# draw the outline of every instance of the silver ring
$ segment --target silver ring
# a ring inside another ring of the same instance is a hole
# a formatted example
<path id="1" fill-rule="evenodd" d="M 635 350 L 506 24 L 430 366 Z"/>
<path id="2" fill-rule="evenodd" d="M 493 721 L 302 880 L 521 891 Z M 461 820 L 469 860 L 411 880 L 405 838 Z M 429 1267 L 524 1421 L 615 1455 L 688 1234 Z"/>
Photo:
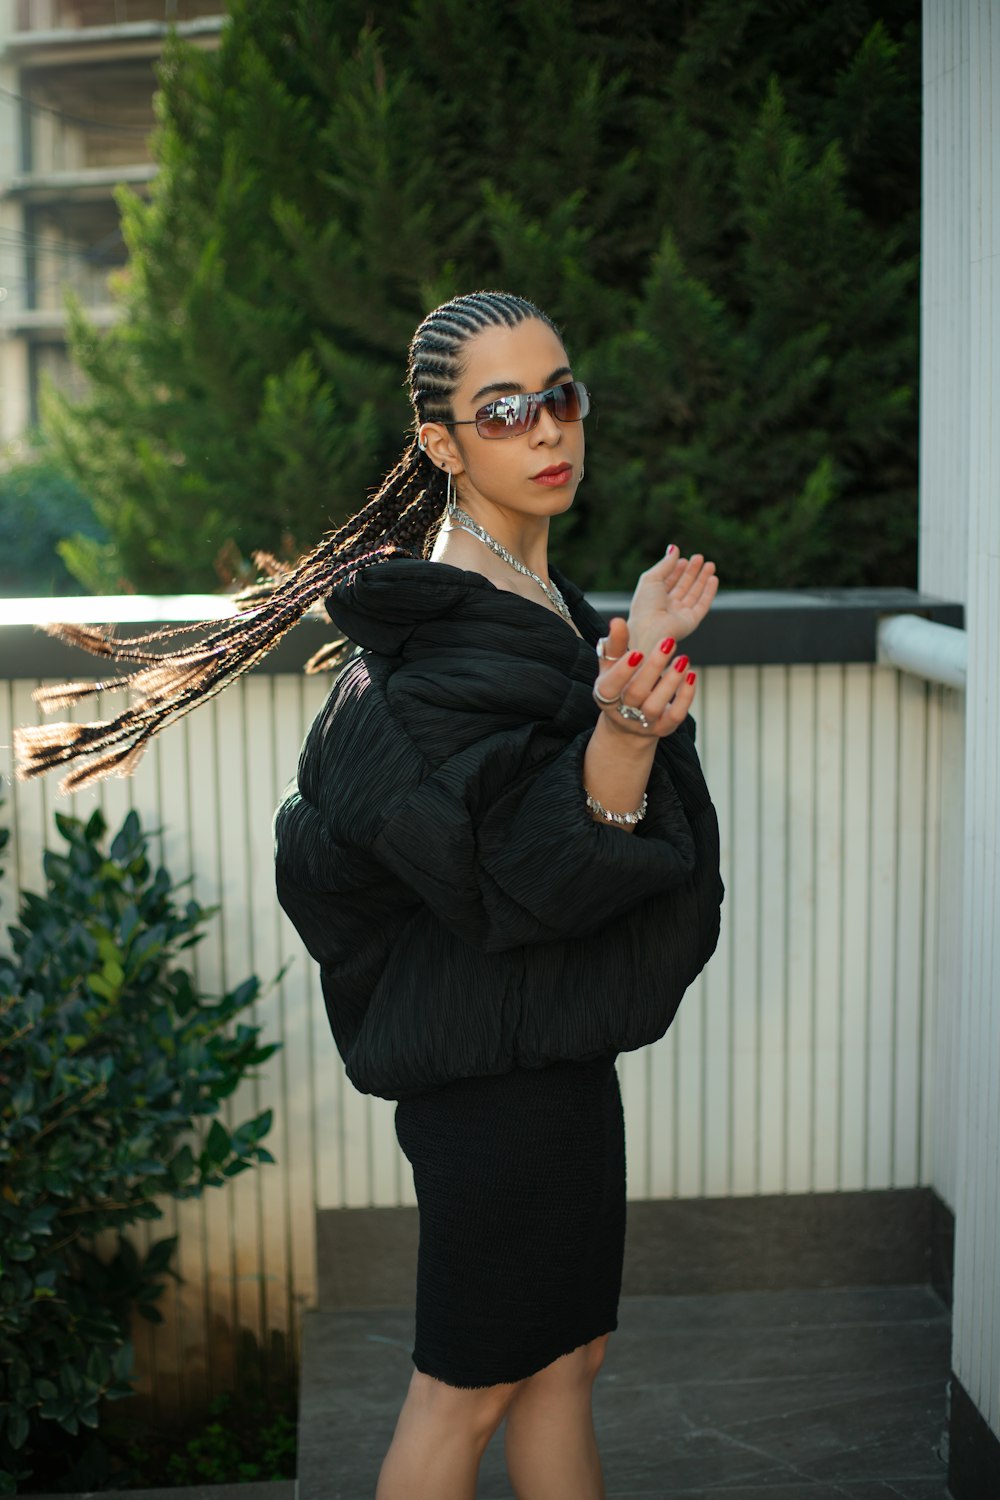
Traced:
<path id="1" fill-rule="evenodd" d="M 597 702 L 601 705 L 607 707 L 613 706 L 619 702 L 620 694 L 613 698 L 607 698 L 600 694 L 595 685 L 592 690 L 592 695 Z"/>
<path id="2" fill-rule="evenodd" d="M 617 706 L 617 711 L 622 718 L 633 720 L 637 720 L 641 722 L 643 728 L 649 728 L 649 723 L 641 709 L 619 702 Z"/>
<path id="3" fill-rule="evenodd" d="M 609 663 L 619 660 L 621 656 L 609 657 L 604 649 L 606 638 L 601 638 L 598 643 L 597 654 L 601 659 Z"/>

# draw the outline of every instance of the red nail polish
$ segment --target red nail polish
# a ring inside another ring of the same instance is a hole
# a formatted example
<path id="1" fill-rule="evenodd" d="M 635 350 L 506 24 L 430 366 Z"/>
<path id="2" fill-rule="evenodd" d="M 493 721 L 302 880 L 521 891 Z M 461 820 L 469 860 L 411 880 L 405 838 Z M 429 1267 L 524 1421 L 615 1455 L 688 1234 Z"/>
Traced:
<path id="1" fill-rule="evenodd" d="M 694 685 L 696 678 L 696 674 L 693 670 L 692 672 L 688 673 L 686 680 L 688 685 Z"/>
<path id="2" fill-rule="evenodd" d="M 628 658 L 628 664 L 633 667 L 637 666 L 643 659 L 643 653 L 639 651 L 633 651 Z"/>
<path id="3" fill-rule="evenodd" d="M 686 655 L 682 655 L 673 663 L 675 670 L 682 673 L 687 666 L 690 658 Z"/>
<path id="4" fill-rule="evenodd" d="M 673 638 L 667 638 L 660 643 L 659 649 L 665 654 L 669 654 L 673 649 L 676 643 Z"/>

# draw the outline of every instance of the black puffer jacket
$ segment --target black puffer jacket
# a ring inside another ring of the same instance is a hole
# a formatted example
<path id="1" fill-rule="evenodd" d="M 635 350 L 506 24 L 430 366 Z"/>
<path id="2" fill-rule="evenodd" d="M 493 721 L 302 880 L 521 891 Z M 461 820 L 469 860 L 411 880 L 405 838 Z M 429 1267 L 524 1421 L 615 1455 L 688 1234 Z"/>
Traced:
<path id="1" fill-rule="evenodd" d="M 353 1084 L 361 1091 L 396 1100 L 454 1079 L 639 1048 L 665 1033 L 685 990 L 716 949 L 722 897 L 717 819 L 695 751 L 693 719 L 658 745 L 648 786 L 648 812 L 632 833 L 594 821 L 586 808 L 581 762 L 599 711 L 590 693 L 599 667 L 595 647 L 608 625 L 557 567 L 550 570 L 584 639 L 549 609 L 452 565 L 399 556 L 359 571 L 337 586 L 326 607 L 340 630 L 363 649 L 340 672 L 303 745 L 296 784 L 275 814 L 278 899 L 318 964 L 332 1032 Z"/>

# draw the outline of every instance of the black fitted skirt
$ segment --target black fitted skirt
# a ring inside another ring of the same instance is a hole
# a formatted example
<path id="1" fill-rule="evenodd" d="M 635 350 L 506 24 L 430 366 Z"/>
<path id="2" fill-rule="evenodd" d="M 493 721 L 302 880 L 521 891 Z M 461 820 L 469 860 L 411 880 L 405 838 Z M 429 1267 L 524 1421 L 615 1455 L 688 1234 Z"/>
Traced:
<path id="1" fill-rule="evenodd" d="M 412 1360 L 418 1370 L 458 1387 L 481 1387 L 523 1379 L 617 1325 L 626 1222 L 624 1121 L 614 1055 L 454 1082 L 398 1102 L 395 1114 L 397 1139 L 413 1168 L 420 1226 L 416 1295 L 416 1332 Z"/>

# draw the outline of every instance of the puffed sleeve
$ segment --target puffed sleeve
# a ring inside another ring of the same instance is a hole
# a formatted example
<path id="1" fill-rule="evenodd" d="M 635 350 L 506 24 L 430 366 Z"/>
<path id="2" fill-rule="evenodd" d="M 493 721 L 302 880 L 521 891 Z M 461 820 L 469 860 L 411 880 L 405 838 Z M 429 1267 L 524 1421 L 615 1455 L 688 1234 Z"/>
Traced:
<path id="1" fill-rule="evenodd" d="M 596 821 L 586 809 L 582 761 L 593 726 L 567 739 L 536 723 L 514 726 L 489 734 L 431 762 L 417 748 L 377 691 L 358 692 L 357 674 L 340 689 L 351 700 L 349 712 L 330 715 L 310 756 L 307 743 L 299 773 L 300 792 L 317 805 L 331 837 L 342 846 L 362 847 L 456 934 L 485 952 L 584 935 L 645 900 L 691 878 L 696 848 L 685 808 L 666 754 L 657 753 L 648 785 L 648 812 L 632 833 Z"/>
<path id="2" fill-rule="evenodd" d="M 632 834 L 596 821 L 587 810 L 583 785 L 583 757 L 592 731 L 587 728 L 559 749 L 539 748 L 546 736 L 513 731 L 472 747 L 437 767 L 384 819 L 371 848 L 382 864 L 418 893 L 446 925 L 488 952 L 528 943 L 583 936 L 637 904 L 689 878 L 694 869 L 694 841 L 675 788 L 662 765 L 650 781 L 647 814 Z"/>

